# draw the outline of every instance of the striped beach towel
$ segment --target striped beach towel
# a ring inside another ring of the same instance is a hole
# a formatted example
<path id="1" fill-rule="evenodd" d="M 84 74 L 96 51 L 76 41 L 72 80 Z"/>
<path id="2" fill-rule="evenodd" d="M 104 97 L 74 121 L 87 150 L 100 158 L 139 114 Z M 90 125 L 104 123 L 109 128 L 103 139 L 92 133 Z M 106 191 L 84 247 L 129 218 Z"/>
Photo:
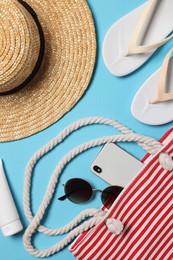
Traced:
<path id="1" fill-rule="evenodd" d="M 147 154 L 143 159 L 144 166 L 142 169 L 123 191 L 106 214 L 106 215 L 102 221 L 94 227 L 80 235 L 72 244 L 69 249 L 76 258 L 80 260 L 173 260 L 173 220 L 172 216 L 173 210 L 172 206 L 173 198 L 173 172 L 169 171 L 163 169 L 159 162 L 159 158 L 158 154 L 154 156 Z M 161 152 L 169 154 L 173 158 L 173 127 L 159 140 L 163 143 L 163 148 Z M 118 235 L 110 231 L 105 223 L 105 220 L 110 218 L 117 219 L 123 223 L 124 229 L 122 233 Z M 103 206 L 102 210 L 106 210 Z"/>

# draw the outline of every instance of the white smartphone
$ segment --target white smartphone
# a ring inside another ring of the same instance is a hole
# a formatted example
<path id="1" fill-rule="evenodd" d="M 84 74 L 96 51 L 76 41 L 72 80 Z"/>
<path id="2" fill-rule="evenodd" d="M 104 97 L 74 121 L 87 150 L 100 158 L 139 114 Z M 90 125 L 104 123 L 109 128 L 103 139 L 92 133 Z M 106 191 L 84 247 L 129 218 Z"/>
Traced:
<path id="1" fill-rule="evenodd" d="M 93 162 L 90 167 L 91 172 L 92 172 L 108 183 L 112 185 L 116 185 L 118 186 L 125 187 L 134 176 L 140 171 L 143 166 L 143 163 L 122 149 L 113 143 L 108 143 L 103 147 Z"/>

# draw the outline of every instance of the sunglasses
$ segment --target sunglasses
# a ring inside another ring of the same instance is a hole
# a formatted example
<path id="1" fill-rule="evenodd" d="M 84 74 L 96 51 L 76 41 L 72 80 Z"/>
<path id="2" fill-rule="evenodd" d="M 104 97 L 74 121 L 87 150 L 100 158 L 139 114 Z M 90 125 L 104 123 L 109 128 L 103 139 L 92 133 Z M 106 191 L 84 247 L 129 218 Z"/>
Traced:
<path id="1" fill-rule="evenodd" d="M 78 204 L 84 203 L 88 201 L 92 198 L 93 194 L 93 192 L 101 192 L 101 200 L 104 206 L 108 209 L 111 207 L 115 200 L 121 192 L 123 189 L 122 187 L 118 186 L 110 186 L 104 189 L 103 191 L 98 189 L 93 188 L 88 182 L 82 179 L 78 178 L 74 178 L 69 180 L 68 180 L 64 186 L 64 189 L 65 195 L 62 195 L 64 196 L 58 198 L 58 200 L 63 201 L 66 199 L 68 199 L 72 202 Z"/>

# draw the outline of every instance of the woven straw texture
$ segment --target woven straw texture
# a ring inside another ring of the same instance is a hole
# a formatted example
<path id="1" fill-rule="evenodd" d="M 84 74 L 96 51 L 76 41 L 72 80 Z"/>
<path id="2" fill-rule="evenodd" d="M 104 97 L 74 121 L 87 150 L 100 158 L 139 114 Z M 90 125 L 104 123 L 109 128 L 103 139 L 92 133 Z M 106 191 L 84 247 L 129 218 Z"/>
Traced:
<path id="1" fill-rule="evenodd" d="M 25 0 L 36 12 L 42 26 L 45 38 L 45 54 L 41 68 L 33 80 L 21 90 L 14 94 L 4 96 L 0 96 L 0 142 L 10 141 L 20 139 L 34 134 L 46 128 L 55 122 L 71 109 L 81 97 L 87 88 L 93 72 L 95 62 L 96 50 L 96 43 L 94 23 L 91 13 L 86 0 Z M 11 88 L 11 84 L 19 84 L 33 68 L 38 56 L 39 41 L 34 22 L 28 25 L 28 21 L 31 20 L 24 8 L 15 0 L 1 0 L 0 7 L 0 90 Z M 8 8 L 4 8 L 4 2 Z M 27 51 L 29 48 L 32 52 Z"/>

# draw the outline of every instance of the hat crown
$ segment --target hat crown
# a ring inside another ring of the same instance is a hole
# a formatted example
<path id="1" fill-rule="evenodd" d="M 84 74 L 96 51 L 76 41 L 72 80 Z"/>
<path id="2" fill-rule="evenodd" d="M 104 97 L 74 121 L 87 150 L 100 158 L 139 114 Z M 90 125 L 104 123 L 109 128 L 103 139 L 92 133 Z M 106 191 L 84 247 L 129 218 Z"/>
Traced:
<path id="1" fill-rule="evenodd" d="M 30 13 L 26 9 L 19 1 L 15 0 L 1 0 L 0 3 L 0 67 L 0 93 L 8 92 L 16 88 L 24 82 L 29 76 L 32 72 L 35 66 L 38 59 L 40 46 L 40 41 L 38 29 L 34 20 Z"/>

